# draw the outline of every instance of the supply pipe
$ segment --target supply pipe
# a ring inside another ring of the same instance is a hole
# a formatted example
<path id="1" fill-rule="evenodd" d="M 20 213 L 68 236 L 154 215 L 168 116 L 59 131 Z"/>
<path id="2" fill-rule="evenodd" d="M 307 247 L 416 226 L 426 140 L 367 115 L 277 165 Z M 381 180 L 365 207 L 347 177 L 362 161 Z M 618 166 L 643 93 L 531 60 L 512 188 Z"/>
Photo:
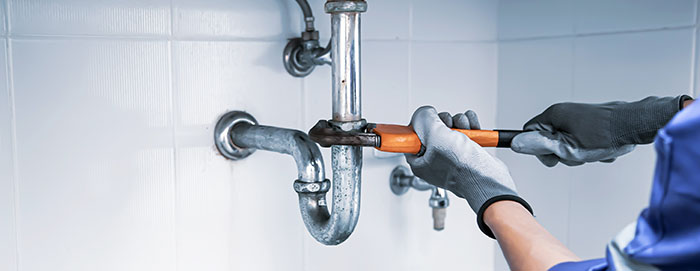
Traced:
<path id="1" fill-rule="evenodd" d="M 308 0 L 296 0 L 297 3 L 302 11 L 303 17 L 304 15 L 305 27 L 305 31 L 310 32 L 315 31 L 314 23 L 314 19 L 315 20 L 313 15 L 312 10 L 307 1 Z"/>

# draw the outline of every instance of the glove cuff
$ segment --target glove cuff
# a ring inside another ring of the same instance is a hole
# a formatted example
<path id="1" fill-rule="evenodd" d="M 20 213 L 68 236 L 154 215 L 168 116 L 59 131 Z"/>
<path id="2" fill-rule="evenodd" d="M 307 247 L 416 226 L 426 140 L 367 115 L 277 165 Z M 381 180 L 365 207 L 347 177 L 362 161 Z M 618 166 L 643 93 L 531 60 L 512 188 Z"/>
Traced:
<path id="1" fill-rule="evenodd" d="M 611 125 L 611 133 L 613 146 L 620 146 L 632 144 L 647 144 L 652 143 L 656 135 L 657 131 L 665 126 L 681 108 L 684 101 L 691 99 L 692 97 L 685 95 L 674 97 L 649 97 L 639 101 L 630 103 L 622 104 L 612 112 Z"/>
<path id="2" fill-rule="evenodd" d="M 489 227 L 485 224 L 483 217 L 485 211 L 490 205 L 499 201 L 507 200 L 512 201 L 519 203 L 524 207 L 532 214 L 534 215 L 533 211 L 531 207 L 525 200 L 520 197 L 516 195 L 500 195 L 491 198 L 486 201 L 479 209 L 477 213 L 477 224 L 479 228 L 484 234 L 493 239 L 496 239 L 493 233 Z"/>

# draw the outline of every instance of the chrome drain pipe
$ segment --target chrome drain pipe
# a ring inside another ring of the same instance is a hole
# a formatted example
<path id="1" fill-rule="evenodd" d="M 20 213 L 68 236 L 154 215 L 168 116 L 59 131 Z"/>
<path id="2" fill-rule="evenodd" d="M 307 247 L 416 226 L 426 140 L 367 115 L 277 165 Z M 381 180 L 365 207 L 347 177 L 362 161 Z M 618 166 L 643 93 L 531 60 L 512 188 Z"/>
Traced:
<path id="1" fill-rule="evenodd" d="M 223 115 L 219 120 L 215 129 L 215 139 L 216 147 L 223 156 L 233 160 L 243 159 L 257 150 L 262 150 L 291 155 L 296 162 L 298 174 L 293 187 L 298 194 L 300 211 L 307 230 L 318 241 L 326 245 L 337 245 L 347 239 L 354 229 L 359 213 L 359 168 L 352 168 L 356 165 L 361 165 L 361 157 L 354 150 L 344 153 L 345 149 L 333 149 L 333 161 L 334 175 L 332 212 L 327 209 L 326 194 L 332 184 L 325 176 L 325 170 L 323 158 L 318 146 L 303 132 L 297 130 L 261 125 L 248 113 L 240 111 L 232 111 Z"/>
<path id="2" fill-rule="evenodd" d="M 259 125 L 251 115 L 240 111 L 231 111 L 220 117 L 215 129 L 215 144 L 220 153 L 227 158 L 235 160 L 245 158 L 257 149 L 287 154 L 294 158 L 298 171 L 298 178 L 294 183 L 294 189 L 298 194 L 300 211 L 307 230 L 318 241 L 326 245 L 337 245 L 346 240 L 353 231 L 359 218 L 362 157 L 362 148 L 358 146 L 343 146 L 335 145 L 331 147 L 333 180 L 332 185 L 332 210 L 329 212 L 325 197 L 332 184 L 325 177 L 325 168 L 321 153 L 317 145 L 302 131 Z M 331 14 L 332 104 L 332 119 L 328 122 L 346 131 L 361 131 L 367 123 L 361 116 L 360 65 L 360 13 L 365 12 L 367 8 L 366 1 L 350 0 L 341 1 L 329 0 L 325 5 L 325 11 Z"/>

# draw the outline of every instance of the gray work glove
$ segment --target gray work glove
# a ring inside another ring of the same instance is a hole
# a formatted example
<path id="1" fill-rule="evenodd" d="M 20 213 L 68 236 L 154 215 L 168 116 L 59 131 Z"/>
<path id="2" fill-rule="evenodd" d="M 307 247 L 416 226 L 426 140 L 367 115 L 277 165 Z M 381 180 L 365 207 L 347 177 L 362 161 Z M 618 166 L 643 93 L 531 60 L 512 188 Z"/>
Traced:
<path id="1" fill-rule="evenodd" d="M 459 197 L 466 199 L 471 207 L 477 214 L 477 222 L 480 229 L 487 235 L 493 238 L 493 234 L 483 221 L 483 214 L 487 207 L 495 202 L 503 200 L 511 200 L 521 203 L 527 210 L 532 211 L 528 203 L 517 195 L 514 183 L 505 164 L 488 153 L 465 135 L 459 132 L 451 130 L 447 125 L 462 129 L 479 128 L 478 120 L 475 113 L 470 111 L 451 117 L 446 113 L 440 114 L 446 123 L 442 121 L 433 107 L 425 106 L 416 110 L 410 123 L 423 145 L 424 151 L 416 155 L 412 154 L 406 154 L 406 159 L 414 174 L 429 183 L 449 190 Z"/>
<path id="2" fill-rule="evenodd" d="M 542 113 L 529 121 L 524 126 L 524 130 L 529 131 L 518 135 L 512 141 L 511 148 L 516 152 L 535 155 L 545 166 L 552 167 L 560 162 L 569 166 L 575 166 L 590 162 L 613 162 L 615 158 L 633 151 L 636 144 L 647 144 L 653 142 L 656 132 L 664 126 L 680 109 L 683 102 L 691 97 L 683 95 L 676 97 L 649 97 L 636 102 L 613 102 L 601 104 L 561 103 L 552 105 Z"/>

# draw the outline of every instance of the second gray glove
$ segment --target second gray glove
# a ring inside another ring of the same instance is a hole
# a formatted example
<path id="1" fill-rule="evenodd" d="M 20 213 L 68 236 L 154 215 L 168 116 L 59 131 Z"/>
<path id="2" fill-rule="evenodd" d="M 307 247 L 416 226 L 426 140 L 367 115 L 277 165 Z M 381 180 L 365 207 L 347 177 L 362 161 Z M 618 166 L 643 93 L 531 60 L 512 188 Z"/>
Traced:
<path id="1" fill-rule="evenodd" d="M 541 114 L 528 121 L 524 126 L 524 130 L 528 131 L 517 136 L 512 140 L 511 148 L 516 152 L 535 155 L 545 165 L 551 167 L 560 162 L 570 166 L 574 166 L 596 161 L 611 162 L 616 158 L 632 151 L 636 144 L 647 144 L 652 142 L 657 131 L 661 128 L 679 111 L 681 102 L 691 98 L 684 95 L 676 97 L 651 97 L 635 102 L 615 102 L 600 104 L 568 103 L 561 103 L 551 106 Z"/>

